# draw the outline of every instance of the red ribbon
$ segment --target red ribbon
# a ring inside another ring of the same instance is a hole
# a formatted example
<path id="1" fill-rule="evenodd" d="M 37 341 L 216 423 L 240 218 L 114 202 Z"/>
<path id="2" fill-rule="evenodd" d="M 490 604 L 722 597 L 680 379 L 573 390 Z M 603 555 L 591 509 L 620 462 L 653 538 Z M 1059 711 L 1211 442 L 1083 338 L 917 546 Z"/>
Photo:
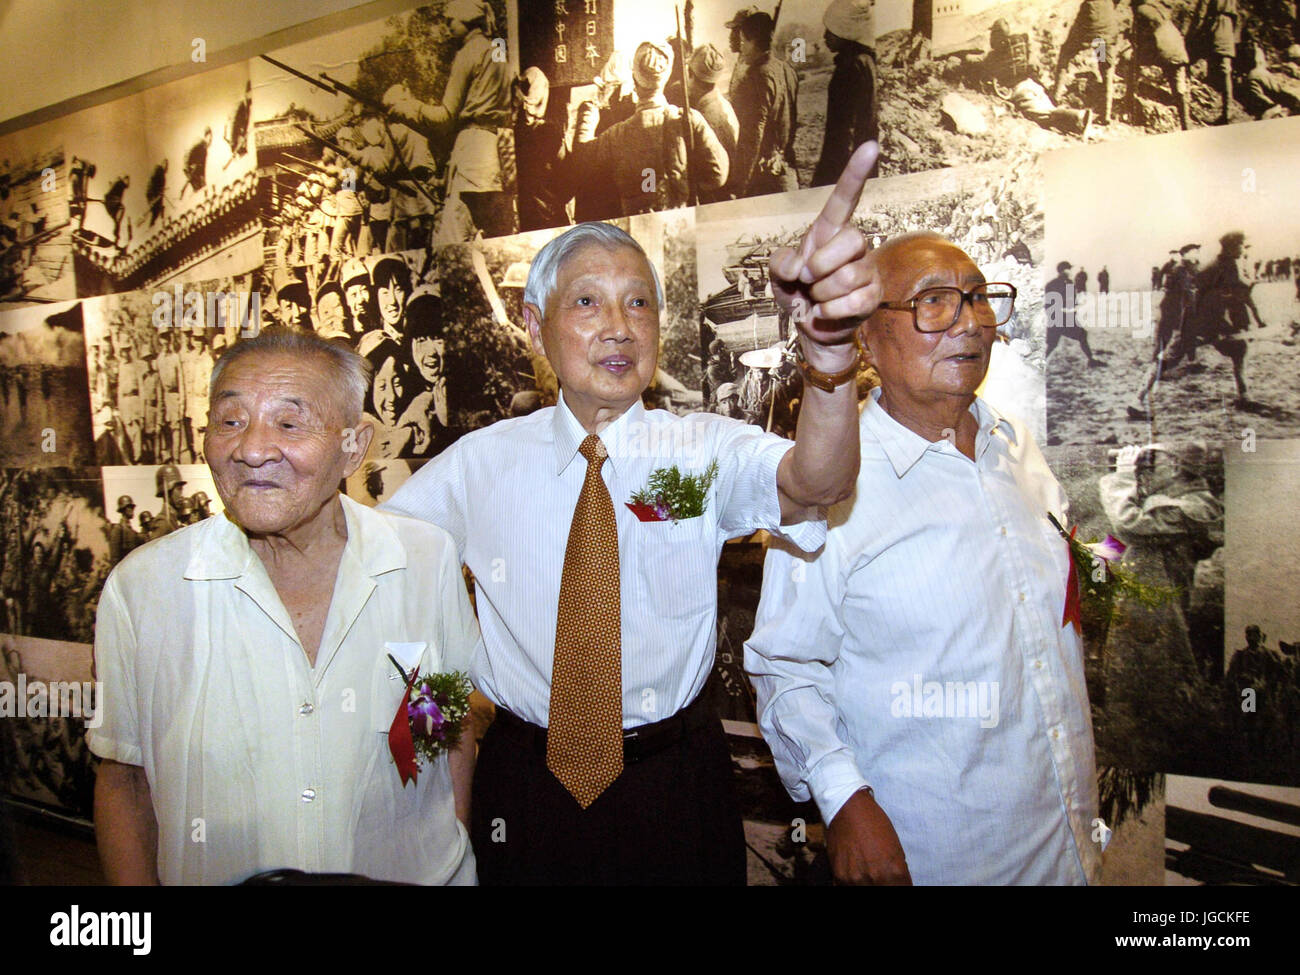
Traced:
<path id="1" fill-rule="evenodd" d="M 1061 626 L 1072 623 L 1077 634 L 1082 635 L 1081 598 L 1078 574 L 1071 541 L 1066 539 L 1067 551 L 1067 557 L 1069 566 L 1065 604 Z M 1071 530 L 1070 539 L 1074 538 L 1078 526 L 1074 526 Z"/>
<path id="2" fill-rule="evenodd" d="M 404 788 L 409 781 L 417 781 L 419 767 L 416 758 L 408 713 L 408 704 L 412 688 L 418 673 L 418 667 L 413 667 L 410 677 L 407 682 L 396 714 L 388 732 L 389 746 Z"/>

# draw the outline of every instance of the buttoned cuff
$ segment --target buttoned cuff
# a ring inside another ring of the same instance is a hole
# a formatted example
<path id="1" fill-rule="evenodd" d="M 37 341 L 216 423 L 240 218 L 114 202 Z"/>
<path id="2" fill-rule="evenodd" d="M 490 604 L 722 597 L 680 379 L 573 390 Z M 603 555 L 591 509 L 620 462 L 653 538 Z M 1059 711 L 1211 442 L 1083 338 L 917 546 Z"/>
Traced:
<path id="1" fill-rule="evenodd" d="M 827 536 L 827 523 L 823 511 L 821 517 L 787 525 L 781 525 L 778 532 L 799 547 L 802 551 L 810 553 L 818 551 L 825 543 Z"/>
<path id="2" fill-rule="evenodd" d="M 851 796 L 869 784 L 862 776 L 849 752 L 845 749 L 828 755 L 809 773 L 808 780 L 810 790 L 822 816 L 823 823 L 829 826 L 834 817 Z"/>

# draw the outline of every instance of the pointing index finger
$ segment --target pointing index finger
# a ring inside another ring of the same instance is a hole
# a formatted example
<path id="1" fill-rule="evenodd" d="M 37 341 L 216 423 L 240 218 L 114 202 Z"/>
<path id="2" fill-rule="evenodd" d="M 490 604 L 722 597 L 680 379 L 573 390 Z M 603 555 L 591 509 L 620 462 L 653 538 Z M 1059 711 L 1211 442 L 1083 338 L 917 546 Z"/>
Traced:
<path id="1" fill-rule="evenodd" d="M 875 141 L 869 141 L 858 147 L 847 164 L 832 192 L 813 225 L 814 247 L 820 246 L 838 230 L 849 222 L 859 202 L 868 177 L 878 159 L 879 147 Z"/>

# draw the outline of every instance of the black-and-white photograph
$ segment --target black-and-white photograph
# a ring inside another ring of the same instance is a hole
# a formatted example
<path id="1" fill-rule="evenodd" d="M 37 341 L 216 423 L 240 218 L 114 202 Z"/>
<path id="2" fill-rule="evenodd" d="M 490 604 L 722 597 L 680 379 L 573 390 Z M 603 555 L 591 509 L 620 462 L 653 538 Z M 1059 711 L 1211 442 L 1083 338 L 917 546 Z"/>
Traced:
<path id="1" fill-rule="evenodd" d="M 1294 382 L 1300 326 L 1300 246 L 1292 230 L 1300 219 L 1300 201 L 1294 191 L 1294 159 L 1300 148 L 1300 120 L 1285 119 L 1228 129 L 1215 128 L 1049 154 L 1044 158 L 1047 228 L 1048 302 L 1048 425 L 1051 444 L 1129 443 L 1160 439 L 1239 439 L 1250 429 L 1260 438 L 1294 437 L 1300 430 L 1300 390 Z"/>
<path id="2" fill-rule="evenodd" d="M 1228 885 L 1294 886 L 1300 883 L 1300 789 L 1248 782 L 1184 776 L 1167 776 L 1164 886 Z"/>
<path id="3" fill-rule="evenodd" d="M 86 330 L 85 362 L 88 375 L 97 462 L 103 466 L 200 462 L 207 421 L 209 381 L 216 360 L 242 333 L 252 333 L 261 325 L 249 307 L 256 303 L 254 274 L 159 292 L 132 292 L 83 301 Z"/>
<path id="4" fill-rule="evenodd" d="M 1081 142 L 1108 141 L 1300 112 L 1300 51 L 1293 50 L 1291 5 L 1259 0 L 1035 0 L 1011 3 L 995 1 L 880 3 L 881 126 L 885 134 L 882 173 L 887 175 L 1036 153 Z"/>
<path id="5" fill-rule="evenodd" d="M 102 509 L 108 513 L 109 564 L 113 567 L 136 548 L 158 538 L 223 511 L 224 507 L 216 490 L 210 470 L 204 463 L 192 464 L 168 464 L 102 468 Z"/>
<path id="6" fill-rule="evenodd" d="M 1194 440 L 1122 447 L 1049 448 L 1046 457 L 1071 500 L 1070 525 L 1078 540 L 1090 545 L 1116 540 L 1095 558 L 1091 581 L 1083 579 L 1082 620 L 1085 666 L 1100 764 L 1143 772 L 1221 776 L 1293 785 L 1300 780 L 1296 730 L 1294 693 L 1285 705 L 1287 680 L 1294 689 L 1294 664 L 1288 672 L 1286 650 L 1255 645 L 1239 660 L 1243 632 L 1225 632 L 1225 584 L 1232 561 L 1234 525 L 1225 520 L 1225 496 L 1236 507 L 1237 482 L 1225 492 L 1225 454 L 1238 448 Z M 1285 625 L 1269 639 L 1289 639 Z M 1268 550 L 1278 551 L 1272 535 Z M 1259 518 L 1269 508 L 1261 502 Z M 1251 618 L 1244 610 L 1235 619 Z"/>
<path id="7" fill-rule="evenodd" d="M 872 0 L 787 0 L 767 6 L 677 3 L 667 0 L 617 5 L 591 0 L 567 6 L 546 0 L 523 0 L 519 3 L 522 116 L 517 126 L 521 225 L 524 229 L 776 193 L 834 183 L 856 146 L 877 137 L 875 25 Z"/>
<path id="8" fill-rule="evenodd" d="M 55 122 L 0 137 L 0 307 L 11 308 L 30 303 L 43 303 L 76 298 L 71 246 L 72 228 L 67 160 Z"/>
<path id="9" fill-rule="evenodd" d="M 250 62 L 256 96 L 252 124 L 261 178 L 268 270 L 304 282 L 313 299 L 329 284 L 340 281 L 346 262 L 386 252 L 414 250 L 513 233 L 515 229 L 514 76 L 507 43 L 507 9 L 503 0 L 448 0 L 269 53 Z"/>
<path id="10" fill-rule="evenodd" d="M 88 396 L 82 307 L 79 302 L 37 305 L 5 313 L 0 319 L 0 467 L 76 466 L 94 463 L 96 451 L 92 441 L 90 403 Z"/>
<path id="11" fill-rule="evenodd" d="M 109 570 L 108 524 L 104 516 L 102 485 L 98 468 L 48 468 L 37 470 L 0 469 L 0 530 L 3 534 L 3 548 L 0 552 L 1 632 L 91 644 L 98 596 Z"/>
<path id="12" fill-rule="evenodd" d="M 1225 550 L 1225 662 L 1231 711 L 1247 740 L 1240 779 L 1300 785 L 1300 638 L 1300 607 L 1296 604 L 1294 581 L 1300 556 L 1300 532 L 1292 515 L 1300 498 L 1294 482 L 1300 470 L 1300 445 L 1295 441 L 1264 441 L 1229 445 L 1225 455 L 1228 541 Z"/>
<path id="13" fill-rule="evenodd" d="M 387 501 L 426 461 L 419 460 L 385 459 L 376 457 L 373 450 L 354 474 L 347 479 L 345 493 L 354 500 L 372 507 Z"/>
<path id="14" fill-rule="evenodd" d="M 0 633 L 0 679 L 9 694 L 5 713 L 0 723 L 0 792 L 24 805 L 89 822 L 92 818 L 96 760 L 85 743 L 86 721 L 93 721 L 100 703 L 92 677 L 92 645 Z"/>
<path id="15" fill-rule="evenodd" d="M 926 229 L 940 233 L 964 249 L 989 281 L 1010 282 L 1017 290 L 1014 316 L 998 330 L 1003 341 L 995 344 L 989 371 L 980 392 L 989 402 L 1026 423 L 1037 438 L 1044 438 L 1044 357 L 1043 294 L 1040 271 L 1043 249 L 1043 217 L 1039 194 L 1041 178 L 1033 159 L 1012 168 L 990 164 L 871 182 L 853 221 L 874 247 L 900 233 Z M 793 327 L 773 299 L 766 265 L 774 248 L 793 246 L 824 203 L 829 190 L 813 189 L 778 198 L 765 216 L 753 216 L 751 207 L 739 201 L 701 208 L 696 221 L 701 329 L 707 356 L 705 388 L 709 409 L 793 435 L 801 381 L 787 347 Z"/>
<path id="16" fill-rule="evenodd" d="M 246 61 L 154 88 L 72 116 L 65 123 L 65 147 L 69 155 L 69 191 L 78 226 L 72 233 L 78 296 L 91 296 L 171 286 L 175 281 L 208 279 L 248 272 L 262 262 L 261 224 L 257 201 L 257 177 L 248 134 L 251 92 Z"/>

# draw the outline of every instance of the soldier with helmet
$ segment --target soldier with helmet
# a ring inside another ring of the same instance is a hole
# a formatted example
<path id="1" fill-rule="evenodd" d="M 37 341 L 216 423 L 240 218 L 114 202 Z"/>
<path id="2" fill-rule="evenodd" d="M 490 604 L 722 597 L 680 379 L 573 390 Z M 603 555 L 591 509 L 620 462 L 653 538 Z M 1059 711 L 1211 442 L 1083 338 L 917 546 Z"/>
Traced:
<path id="1" fill-rule="evenodd" d="M 207 518 L 211 516 L 210 505 L 210 500 L 206 492 L 199 490 L 189 499 L 192 503 L 193 507 L 193 521 L 199 521 Z"/>
<path id="2" fill-rule="evenodd" d="M 183 525 L 179 515 L 181 500 L 183 496 L 182 489 L 186 482 L 182 479 L 178 467 L 173 464 L 166 464 L 159 467 L 156 473 L 156 497 L 162 499 L 162 505 L 153 525 L 152 538 L 157 538 L 170 533 Z"/>
<path id="3" fill-rule="evenodd" d="M 145 538 L 132 527 L 131 522 L 136 507 L 132 497 L 124 494 L 117 499 L 116 509 L 121 516 L 121 520 L 111 526 L 109 531 L 110 561 L 114 566 L 134 549 L 144 543 Z"/>

